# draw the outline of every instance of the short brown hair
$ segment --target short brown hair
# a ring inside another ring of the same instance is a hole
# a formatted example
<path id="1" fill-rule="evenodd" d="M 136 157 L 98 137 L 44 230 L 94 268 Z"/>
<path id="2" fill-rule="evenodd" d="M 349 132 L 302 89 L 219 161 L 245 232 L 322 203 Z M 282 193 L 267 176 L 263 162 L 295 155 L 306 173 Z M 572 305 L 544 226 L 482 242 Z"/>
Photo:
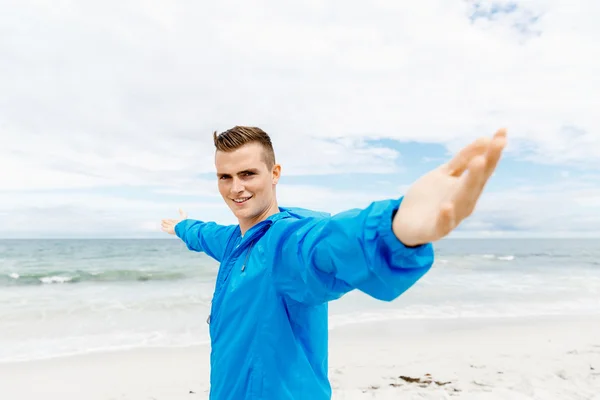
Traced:
<path id="1" fill-rule="evenodd" d="M 256 142 L 261 144 L 264 150 L 263 157 L 268 168 L 271 169 L 275 164 L 275 156 L 271 140 L 268 134 L 258 127 L 236 126 L 217 135 L 217 131 L 213 132 L 214 143 L 217 151 L 229 152 L 237 149 L 248 143 Z"/>

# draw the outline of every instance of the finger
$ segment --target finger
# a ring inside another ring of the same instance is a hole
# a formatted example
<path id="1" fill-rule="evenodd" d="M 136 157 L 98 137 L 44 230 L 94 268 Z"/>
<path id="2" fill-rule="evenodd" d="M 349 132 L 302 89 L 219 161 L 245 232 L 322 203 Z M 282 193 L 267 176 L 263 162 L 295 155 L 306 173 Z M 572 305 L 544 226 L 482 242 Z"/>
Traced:
<path id="1" fill-rule="evenodd" d="M 488 152 L 486 156 L 486 166 L 485 170 L 486 180 L 490 177 L 495 170 L 500 159 L 507 142 L 506 137 L 506 129 L 502 129 L 497 132 L 492 141 L 489 147 Z"/>
<path id="2" fill-rule="evenodd" d="M 507 133 L 507 129 L 505 128 L 499 128 L 494 135 L 494 138 L 498 138 L 503 137 L 501 138 L 506 138 Z"/>
<path id="3" fill-rule="evenodd" d="M 467 168 L 473 157 L 483 154 L 487 151 L 491 139 L 483 137 L 476 140 L 461 150 L 448 162 L 447 167 L 448 171 L 451 176 L 461 176 Z"/>
<path id="4" fill-rule="evenodd" d="M 168 221 L 161 223 L 161 229 L 166 232 L 170 233 L 174 228 L 175 223 Z"/>
<path id="5" fill-rule="evenodd" d="M 455 217 L 457 224 L 472 213 L 485 185 L 487 179 L 485 174 L 486 160 L 484 156 L 477 156 L 468 164 L 468 173 L 464 176 L 462 178 L 458 188 L 453 197 L 453 204 L 455 208 Z"/>
<path id="6" fill-rule="evenodd" d="M 179 212 L 181 219 L 187 219 L 187 213 L 185 213 L 180 207 Z"/>

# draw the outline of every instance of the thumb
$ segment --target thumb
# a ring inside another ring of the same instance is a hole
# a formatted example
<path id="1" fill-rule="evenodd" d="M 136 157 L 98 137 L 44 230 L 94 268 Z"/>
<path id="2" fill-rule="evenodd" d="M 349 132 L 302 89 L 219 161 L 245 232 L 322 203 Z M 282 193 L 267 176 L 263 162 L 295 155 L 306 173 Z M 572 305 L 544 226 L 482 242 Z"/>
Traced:
<path id="1" fill-rule="evenodd" d="M 180 207 L 179 212 L 181 219 L 187 219 L 187 214 L 188 213 L 184 212 Z"/>

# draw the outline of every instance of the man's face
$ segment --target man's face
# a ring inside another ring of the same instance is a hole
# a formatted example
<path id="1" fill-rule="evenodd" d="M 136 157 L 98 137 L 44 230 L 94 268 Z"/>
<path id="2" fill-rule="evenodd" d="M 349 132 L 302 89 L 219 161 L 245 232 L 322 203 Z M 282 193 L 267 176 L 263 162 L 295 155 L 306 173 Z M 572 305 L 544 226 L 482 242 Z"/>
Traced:
<path id="1" fill-rule="evenodd" d="M 231 152 L 217 151 L 215 157 L 219 191 L 226 203 L 240 221 L 258 221 L 276 205 L 275 187 L 280 175 L 280 165 L 275 165 L 270 171 L 264 160 L 264 150 L 259 143 L 249 143 Z"/>

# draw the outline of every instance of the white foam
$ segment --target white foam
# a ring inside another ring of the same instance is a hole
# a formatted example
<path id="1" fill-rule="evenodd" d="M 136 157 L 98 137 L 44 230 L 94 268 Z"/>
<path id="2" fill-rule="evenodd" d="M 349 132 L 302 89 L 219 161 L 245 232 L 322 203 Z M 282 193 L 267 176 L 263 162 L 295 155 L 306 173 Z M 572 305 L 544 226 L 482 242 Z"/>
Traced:
<path id="1" fill-rule="evenodd" d="M 553 304 L 541 303 L 529 304 L 527 308 L 518 303 L 501 305 L 485 306 L 467 305 L 449 305 L 435 306 L 431 305 L 409 306 L 402 309 L 381 309 L 350 313 L 331 314 L 329 325 L 330 329 L 342 326 L 389 320 L 455 319 L 460 318 L 506 318 L 525 317 L 571 315 L 600 315 L 600 301 L 565 301 L 560 303 Z"/>
<path id="2" fill-rule="evenodd" d="M 64 344 L 42 339 L 38 341 L 37 346 L 35 342 L 29 342 L 30 348 L 24 349 L 20 352 L 16 351 L 12 353 L 0 354 L 0 364 L 6 363 L 25 362 L 37 360 L 43 360 L 77 356 L 81 355 L 122 351 L 150 348 L 184 348 L 196 346 L 210 345 L 210 340 L 198 334 L 192 335 L 185 335 L 166 337 L 157 333 L 150 333 L 146 338 L 139 335 L 121 335 L 120 341 L 118 337 L 98 337 L 103 340 L 97 341 L 86 342 L 84 337 L 76 337 L 66 338 L 78 344 L 74 346 L 64 346 Z M 106 343 L 116 339 L 114 343 Z"/>
<path id="3" fill-rule="evenodd" d="M 493 254 L 485 254 L 481 256 L 483 257 L 481 258 L 488 259 L 494 259 L 506 261 L 510 261 L 514 260 L 515 256 L 513 255 L 502 256 L 498 256 Z"/>
<path id="4" fill-rule="evenodd" d="M 40 278 L 41 282 L 46 284 L 59 283 L 64 283 L 69 282 L 73 279 L 72 277 L 58 276 L 50 276 L 52 277 L 46 277 Z"/>
<path id="5" fill-rule="evenodd" d="M 17 273 L 12 273 L 8 275 L 10 276 L 9 277 L 13 279 L 19 279 L 20 275 Z"/>

